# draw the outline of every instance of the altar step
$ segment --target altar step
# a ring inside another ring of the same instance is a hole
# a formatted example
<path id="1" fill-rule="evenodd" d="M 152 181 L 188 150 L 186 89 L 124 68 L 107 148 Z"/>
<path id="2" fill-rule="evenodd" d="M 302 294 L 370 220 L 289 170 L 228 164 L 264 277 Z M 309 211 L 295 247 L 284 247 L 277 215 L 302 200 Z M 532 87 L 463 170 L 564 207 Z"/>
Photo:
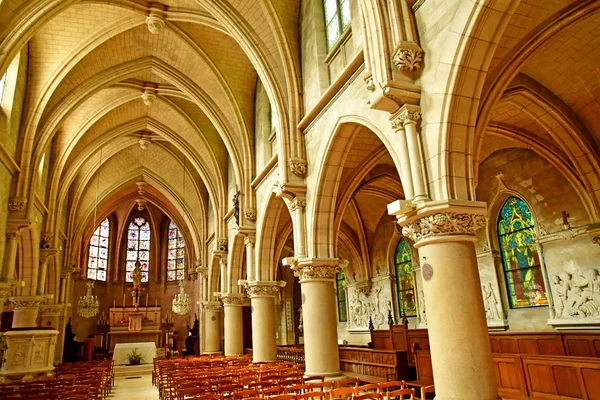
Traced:
<path id="1" fill-rule="evenodd" d="M 153 364 L 144 364 L 140 365 L 121 365 L 113 367 L 115 377 L 131 377 L 138 376 L 151 375 L 151 373 L 153 368 Z"/>

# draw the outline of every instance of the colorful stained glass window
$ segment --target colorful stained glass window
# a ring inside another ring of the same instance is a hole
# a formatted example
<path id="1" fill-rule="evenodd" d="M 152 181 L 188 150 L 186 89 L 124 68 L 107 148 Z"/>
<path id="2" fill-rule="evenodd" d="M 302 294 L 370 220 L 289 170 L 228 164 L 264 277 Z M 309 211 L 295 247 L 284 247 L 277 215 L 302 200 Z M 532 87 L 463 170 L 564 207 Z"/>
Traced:
<path id="1" fill-rule="evenodd" d="M 168 246 L 167 269 L 167 281 L 176 281 L 184 279 L 185 269 L 185 243 L 180 231 L 172 220 L 169 225 L 168 234 Z"/>
<path id="2" fill-rule="evenodd" d="M 414 283 L 412 267 L 412 255 L 410 246 L 406 239 L 402 238 L 398 243 L 396 249 L 394 263 L 395 263 L 396 279 L 399 307 L 401 314 L 408 317 L 412 316 L 416 316 L 416 304 L 414 290 Z"/>
<path id="3" fill-rule="evenodd" d="M 345 276 L 342 270 L 336 274 L 337 301 L 338 299 L 338 314 L 340 322 L 347 322 L 347 310 L 346 289 L 346 285 Z"/>
<path id="4" fill-rule="evenodd" d="M 538 306 L 544 306 L 548 304 L 540 264 L 540 258 L 535 241 L 536 236 L 533 218 L 529 208 L 525 202 L 515 197 L 510 197 L 503 206 L 500 212 L 497 230 L 508 293 L 511 308 L 516 308 Z"/>
<path id="5" fill-rule="evenodd" d="M 87 278 L 93 280 L 106 281 L 107 277 L 108 256 L 109 240 L 109 233 L 110 224 L 107 217 L 98 227 L 94 232 L 90 240 L 87 273 Z"/>
<path id="6" fill-rule="evenodd" d="M 331 49 L 338 40 L 349 25 L 351 20 L 350 15 L 350 0 L 324 0 L 323 4 L 324 6 L 324 13 L 326 29 L 327 49 Z"/>
<path id="7" fill-rule="evenodd" d="M 126 276 L 126 282 L 133 282 L 132 278 L 132 274 L 135 268 L 136 262 L 139 258 L 142 277 L 142 282 L 148 282 L 150 257 L 150 236 L 151 232 L 149 223 L 144 217 L 137 217 L 129 224 L 127 241 Z"/>

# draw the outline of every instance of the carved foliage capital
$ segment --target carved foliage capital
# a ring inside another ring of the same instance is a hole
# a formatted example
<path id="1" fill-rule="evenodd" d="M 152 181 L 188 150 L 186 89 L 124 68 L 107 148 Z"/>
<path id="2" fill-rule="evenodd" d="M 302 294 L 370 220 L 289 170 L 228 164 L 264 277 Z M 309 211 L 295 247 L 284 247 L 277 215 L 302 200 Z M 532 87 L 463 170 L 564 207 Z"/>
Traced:
<path id="1" fill-rule="evenodd" d="M 421 68 L 423 59 L 423 52 L 421 48 L 415 43 L 411 42 L 402 42 L 397 47 L 392 58 L 392 61 L 397 68 L 401 71 L 407 71 L 412 72 L 417 70 Z"/>
<path id="2" fill-rule="evenodd" d="M 257 212 L 256 208 L 251 207 L 244 209 L 244 213 L 247 220 L 251 222 L 255 222 L 257 217 Z"/>
<path id="3" fill-rule="evenodd" d="M 392 128 L 395 130 L 403 130 L 405 125 L 412 124 L 416 124 L 421 116 L 421 111 L 419 106 L 405 105 L 392 116 L 391 121 Z"/>
<path id="4" fill-rule="evenodd" d="M 276 296 L 279 292 L 279 286 L 275 285 L 254 285 L 246 287 L 246 292 L 249 298 L 256 297 Z"/>
<path id="5" fill-rule="evenodd" d="M 13 310 L 39 309 L 40 306 L 45 298 L 39 297 L 10 297 L 9 299 L 13 305 Z"/>
<path id="6" fill-rule="evenodd" d="M 426 216 L 416 221 L 406 224 L 402 229 L 403 235 L 409 238 L 416 243 L 422 240 L 437 236 L 458 235 L 474 235 L 481 228 L 485 226 L 486 221 L 483 215 L 465 213 L 447 212 L 442 212 Z"/>
<path id="7" fill-rule="evenodd" d="M 218 302 L 208 302 L 204 303 L 204 310 L 209 311 L 220 311 L 222 307 L 220 303 Z"/>
<path id="8" fill-rule="evenodd" d="M 303 159 L 299 158 L 290 158 L 289 161 L 289 167 L 291 172 L 295 175 L 302 178 L 307 174 L 307 161 Z"/>
<path id="9" fill-rule="evenodd" d="M 42 316 L 58 316 L 62 315 L 62 312 L 64 308 L 62 305 L 46 305 L 40 307 L 39 315 Z"/>
<path id="10" fill-rule="evenodd" d="M 294 275 L 301 279 L 302 281 L 311 280 L 335 279 L 337 272 L 339 272 L 340 268 L 338 265 L 306 265 L 302 266 L 298 266 L 294 268 Z"/>
<path id="11" fill-rule="evenodd" d="M 249 246 L 254 246 L 256 243 L 256 237 L 254 236 L 246 235 L 244 239 L 244 245 Z"/>
<path id="12" fill-rule="evenodd" d="M 239 295 L 222 295 L 221 299 L 224 305 L 242 305 L 243 303 L 243 297 Z"/>
<path id="13" fill-rule="evenodd" d="M 216 250 L 222 252 L 227 251 L 228 241 L 229 240 L 225 237 L 221 237 L 216 239 Z"/>
<path id="14" fill-rule="evenodd" d="M 25 207 L 27 202 L 26 199 L 22 198 L 11 198 L 8 203 L 8 207 L 9 211 L 14 212 L 22 211 Z"/>
<path id="15" fill-rule="evenodd" d="M 295 197 L 290 203 L 289 207 L 292 212 L 298 210 L 298 209 L 303 210 L 306 208 L 306 202 L 305 198 Z"/>

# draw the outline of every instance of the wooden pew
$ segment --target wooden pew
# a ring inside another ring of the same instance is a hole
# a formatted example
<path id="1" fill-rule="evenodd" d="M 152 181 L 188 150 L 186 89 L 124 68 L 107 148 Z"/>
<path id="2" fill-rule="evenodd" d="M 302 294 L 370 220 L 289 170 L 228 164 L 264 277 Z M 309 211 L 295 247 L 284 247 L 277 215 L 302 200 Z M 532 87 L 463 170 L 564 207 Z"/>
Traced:
<path id="1" fill-rule="evenodd" d="M 391 380 L 405 380 L 409 379 L 407 352 L 402 352 L 391 350 L 380 350 L 364 348 L 339 346 L 340 369 L 347 375 L 358 378 L 361 382 L 376 383 Z"/>

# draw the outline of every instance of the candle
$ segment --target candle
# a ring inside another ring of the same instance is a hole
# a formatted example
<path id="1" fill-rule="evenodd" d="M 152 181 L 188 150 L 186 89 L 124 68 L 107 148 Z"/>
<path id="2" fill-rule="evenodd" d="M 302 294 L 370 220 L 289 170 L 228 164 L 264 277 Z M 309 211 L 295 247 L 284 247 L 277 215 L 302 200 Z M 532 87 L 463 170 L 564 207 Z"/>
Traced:
<path id="1" fill-rule="evenodd" d="M 116 308 L 116 300 L 113 299 L 113 308 Z"/>
<path id="2" fill-rule="evenodd" d="M 125 307 L 125 292 L 123 295 L 123 307 Z"/>

